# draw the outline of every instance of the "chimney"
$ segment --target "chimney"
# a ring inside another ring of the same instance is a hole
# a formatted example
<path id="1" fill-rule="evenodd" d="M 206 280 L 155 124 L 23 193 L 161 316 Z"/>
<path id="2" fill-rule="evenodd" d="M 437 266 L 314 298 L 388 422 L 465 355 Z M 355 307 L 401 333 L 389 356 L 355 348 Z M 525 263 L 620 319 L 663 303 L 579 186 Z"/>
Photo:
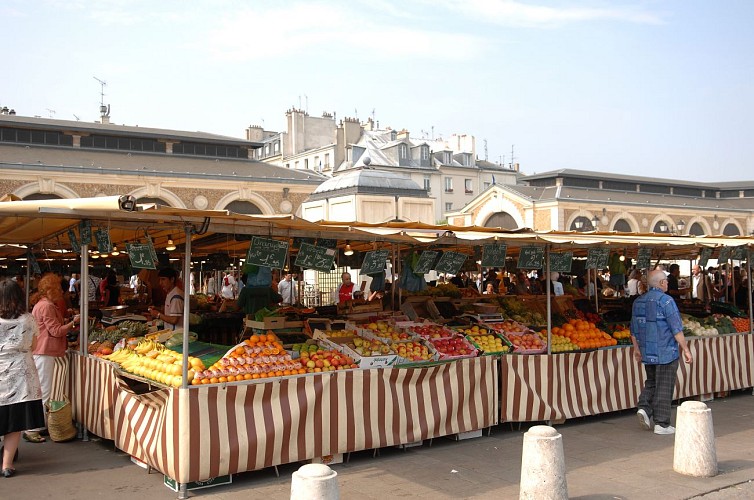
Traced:
<path id="1" fill-rule="evenodd" d="M 261 126 L 255 125 L 250 125 L 246 130 L 246 140 L 254 142 L 261 142 L 263 139 L 263 130 Z"/>
<path id="2" fill-rule="evenodd" d="M 396 134 L 398 135 L 396 136 L 397 140 L 405 139 L 409 139 L 409 131 L 404 128 Z"/>
<path id="3" fill-rule="evenodd" d="M 519 163 L 515 163 L 513 166 L 513 169 L 517 172 L 519 172 L 520 166 L 520 164 Z"/>

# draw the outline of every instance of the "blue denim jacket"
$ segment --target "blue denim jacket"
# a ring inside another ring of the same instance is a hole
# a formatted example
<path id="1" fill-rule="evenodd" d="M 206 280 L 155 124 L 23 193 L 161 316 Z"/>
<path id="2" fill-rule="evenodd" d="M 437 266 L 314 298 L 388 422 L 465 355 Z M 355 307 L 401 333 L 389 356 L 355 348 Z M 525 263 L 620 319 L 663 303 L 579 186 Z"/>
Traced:
<path id="1" fill-rule="evenodd" d="M 631 323 L 631 333 L 636 339 L 640 348 L 643 363 L 652 365 L 669 363 L 679 358 L 678 344 L 674 337 L 675 334 L 683 331 L 682 318 L 673 298 L 658 288 L 652 287 L 648 292 L 638 297 L 633 304 L 633 311 Z"/>

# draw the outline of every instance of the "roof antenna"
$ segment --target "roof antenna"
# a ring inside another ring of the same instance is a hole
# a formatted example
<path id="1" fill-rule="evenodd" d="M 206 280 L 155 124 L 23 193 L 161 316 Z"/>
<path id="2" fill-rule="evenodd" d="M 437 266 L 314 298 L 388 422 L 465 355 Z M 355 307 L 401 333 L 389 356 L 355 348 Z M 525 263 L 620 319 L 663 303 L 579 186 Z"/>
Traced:
<path id="1" fill-rule="evenodd" d="M 104 101 L 104 89 L 107 84 L 106 82 L 100 79 L 95 76 L 92 77 L 99 82 L 101 86 L 101 96 L 100 107 L 101 123 L 105 124 L 109 123 L 110 109 L 109 105 L 105 106 Z"/>

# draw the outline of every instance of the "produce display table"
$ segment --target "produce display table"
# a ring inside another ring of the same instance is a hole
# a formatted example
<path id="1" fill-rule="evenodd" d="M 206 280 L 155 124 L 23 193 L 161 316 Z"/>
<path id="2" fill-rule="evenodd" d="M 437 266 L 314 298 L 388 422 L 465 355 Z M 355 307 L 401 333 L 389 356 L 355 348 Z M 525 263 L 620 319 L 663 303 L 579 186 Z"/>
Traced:
<path id="1" fill-rule="evenodd" d="M 498 424 L 499 358 L 491 357 L 472 358 L 420 368 L 392 368 L 330 372 L 282 378 L 260 383 L 247 382 L 224 385 L 192 386 L 186 389 L 161 388 L 145 394 L 134 394 L 112 363 L 70 352 L 56 367 L 70 373 L 68 389 L 75 420 L 82 423 L 94 434 L 114 441 L 118 448 L 157 469 L 178 482 L 183 483 L 340 453 L 412 443 L 425 439 L 483 429 Z"/>
<path id="2" fill-rule="evenodd" d="M 601 349 L 591 352 L 525 356 L 502 356 L 501 367 L 502 392 L 501 401 L 501 422 L 552 421 L 622 410 L 635 407 L 645 379 L 643 366 L 635 360 L 630 347 L 617 347 L 610 349 Z M 679 399 L 754 386 L 754 334 L 730 334 L 710 337 L 686 338 L 693 357 L 691 366 L 681 362 L 674 394 L 674 399 Z"/>

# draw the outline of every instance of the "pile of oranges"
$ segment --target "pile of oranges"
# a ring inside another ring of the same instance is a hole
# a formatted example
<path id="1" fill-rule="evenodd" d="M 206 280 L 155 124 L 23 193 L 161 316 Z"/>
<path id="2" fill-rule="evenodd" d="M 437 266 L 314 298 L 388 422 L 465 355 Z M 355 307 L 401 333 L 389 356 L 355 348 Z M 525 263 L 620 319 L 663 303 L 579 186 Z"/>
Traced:
<path id="1" fill-rule="evenodd" d="M 581 349 L 588 349 L 612 346 L 617 345 L 617 340 L 605 332 L 597 328 L 593 322 L 579 319 L 571 319 L 561 327 L 552 327 L 552 333 L 556 335 L 560 335 L 569 339 L 571 343 L 576 345 Z"/>
<path id="2" fill-rule="evenodd" d="M 296 375 L 306 373 L 306 370 L 299 361 L 292 360 L 290 354 L 285 350 L 277 337 L 272 333 L 266 334 L 256 334 L 236 346 L 208 369 L 200 372 L 196 372 L 191 385 L 211 384 Z"/>

